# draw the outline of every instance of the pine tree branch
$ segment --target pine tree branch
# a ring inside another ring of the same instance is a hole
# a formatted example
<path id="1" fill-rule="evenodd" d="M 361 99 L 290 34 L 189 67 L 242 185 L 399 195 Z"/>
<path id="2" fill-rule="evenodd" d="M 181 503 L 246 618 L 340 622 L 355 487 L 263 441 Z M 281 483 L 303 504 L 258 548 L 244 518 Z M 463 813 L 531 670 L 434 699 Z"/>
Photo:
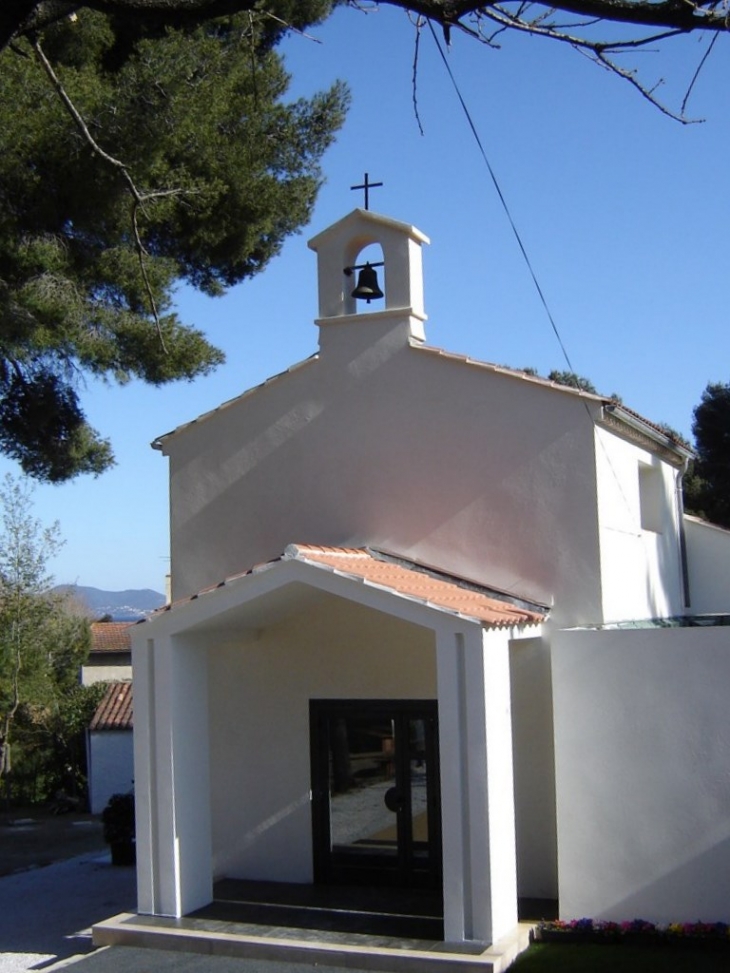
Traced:
<path id="1" fill-rule="evenodd" d="M 38 36 L 33 36 L 30 41 L 39 61 L 67 111 L 85 140 L 95 154 L 105 162 L 121 173 L 133 201 L 131 219 L 140 270 L 160 342 L 164 352 L 168 351 L 165 343 L 159 314 L 145 260 L 148 255 L 143 243 L 139 228 L 138 215 L 141 208 L 144 213 L 144 204 L 152 200 L 182 195 L 193 191 L 180 189 L 156 190 L 143 193 L 137 187 L 126 164 L 107 153 L 93 137 L 83 117 L 68 94 L 42 48 Z"/>

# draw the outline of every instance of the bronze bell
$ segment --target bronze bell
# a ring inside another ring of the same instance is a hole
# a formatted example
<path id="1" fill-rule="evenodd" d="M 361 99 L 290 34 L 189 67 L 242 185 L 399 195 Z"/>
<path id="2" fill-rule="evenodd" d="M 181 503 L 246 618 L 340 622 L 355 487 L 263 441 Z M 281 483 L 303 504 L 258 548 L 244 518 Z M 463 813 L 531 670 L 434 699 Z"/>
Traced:
<path id="1" fill-rule="evenodd" d="M 366 263 L 359 273 L 357 286 L 352 292 L 352 297 L 362 300 L 366 300 L 368 304 L 373 299 L 383 298 L 384 295 L 379 286 L 376 270 L 372 267 L 370 263 Z"/>

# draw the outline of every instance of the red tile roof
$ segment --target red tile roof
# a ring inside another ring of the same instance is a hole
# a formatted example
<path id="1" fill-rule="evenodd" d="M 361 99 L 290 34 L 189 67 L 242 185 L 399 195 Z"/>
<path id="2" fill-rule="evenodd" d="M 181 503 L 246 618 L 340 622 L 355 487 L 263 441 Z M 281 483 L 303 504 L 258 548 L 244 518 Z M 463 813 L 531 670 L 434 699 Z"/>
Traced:
<path id="1" fill-rule="evenodd" d="M 116 682 L 109 685 L 95 713 L 90 726 L 90 730 L 131 730 L 133 726 L 133 691 L 131 682 Z"/>
<path id="2" fill-rule="evenodd" d="M 541 623 L 548 612 L 528 609 L 500 598 L 483 586 L 469 583 L 462 579 L 431 570 L 412 562 L 385 555 L 366 549 L 322 547 L 307 545 L 291 545 L 285 555 L 302 561 L 327 567 L 340 574 L 359 579 L 447 611 L 477 619 L 491 626 L 501 626 Z"/>
<path id="3" fill-rule="evenodd" d="M 298 544 L 288 546 L 284 555 L 227 578 L 192 595 L 159 609 L 159 613 L 173 610 L 181 604 L 201 598 L 220 588 L 239 582 L 246 577 L 273 568 L 278 563 L 294 560 L 363 582 L 374 587 L 390 590 L 393 594 L 420 602 L 430 607 L 474 619 L 492 627 L 538 624 L 545 620 L 549 611 L 546 607 L 527 602 L 467 580 L 412 561 L 366 548 L 350 548 L 328 547 Z"/>
<path id="4" fill-rule="evenodd" d="M 131 642 L 129 628 L 137 622 L 93 622 L 91 626 L 91 652 L 131 652 Z"/>

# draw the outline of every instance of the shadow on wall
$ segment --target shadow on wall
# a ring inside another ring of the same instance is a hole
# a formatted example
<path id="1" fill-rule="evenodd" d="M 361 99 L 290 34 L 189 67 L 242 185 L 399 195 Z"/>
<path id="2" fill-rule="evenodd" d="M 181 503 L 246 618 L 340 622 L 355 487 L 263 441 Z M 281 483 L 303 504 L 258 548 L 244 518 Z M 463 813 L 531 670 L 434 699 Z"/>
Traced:
<path id="1" fill-rule="evenodd" d="M 537 598 L 554 591 L 557 575 L 569 576 L 577 603 L 595 600 L 595 568 L 579 571 L 595 487 L 590 421 L 580 402 L 516 379 L 408 347 L 380 354 L 371 338 L 369 353 L 378 352 L 361 375 L 353 374 L 351 367 L 363 368 L 362 355 L 333 369 L 323 360 L 310 361 L 185 432 L 173 449 L 173 538 L 191 557 L 178 556 L 178 597 L 278 554 L 292 541 L 306 541 L 335 545 L 366 544 L 433 559 L 457 573 L 474 559 L 470 538 L 481 537 L 480 554 L 489 583 L 509 589 L 520 579 L 522 596 Z M 187 562 L 195 565 L 189 579 L 184 574 Z"/>
<path id="2" fill-rule="evenodd" d="M 642 918 L 660 925 L 676 922 L 730 922 L 730 834 L 699 853 L 690 855 L 687 860 L 629 895 L 600 911 L 595 918 L 607 920 L 621 921 Z"/>
<path id="3" fill-rule="evenodd" d="M 682 559 L 680 548 L 680 540 L 676 529 L 666 529 L 662 532 L 642 531 L 642 545 L 647 567 L 645 572 L 647 605 L 649 609 L 650 617 L 657 618 L 674 613 L 666 608 L 675 604 L 683 604 Z M 680 592 L 680 599 L 677 598 L 676 592 Z"/>

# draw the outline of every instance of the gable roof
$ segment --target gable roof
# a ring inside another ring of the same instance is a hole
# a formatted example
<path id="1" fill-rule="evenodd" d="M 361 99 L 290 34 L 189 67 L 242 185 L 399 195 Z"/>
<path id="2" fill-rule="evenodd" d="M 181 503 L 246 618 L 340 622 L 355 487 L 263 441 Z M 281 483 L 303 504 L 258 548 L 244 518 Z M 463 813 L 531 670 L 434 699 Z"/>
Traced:
<path id="1" fill-rule="evenodd" d="M 603 407 L 603 420 L 607 426 L 632 438 L 641 437 L 645 446 L 655 445 L 660 451 L 668 451 L 684 460 L 692 458 L 693 452 L 691 448 L 676 440 L 664 429 L 612 398 L 559 383 L 522 370 L 487 362 L 414 341 L 411 346 L 414 351 L 485 371 L 507 376 L 563 394 L 594 403 Z M 151 444 L 153 448 L 163 450 L 165 442 L 187 429 L 200 424 L 262 390 L 280 381 L 289 375 L 317 362 L 320 355 L 316 353 L 294 365 L 193 419 L 155 438 Z"/>
<path id="2" fill-rule="evenodd" d="M 491 628 L 540 624 L 548 615 L 547 607 L 527 602 L 487 587 L 415 562 L 368 548 L 346 548 L 293 544 L 279 557 L 232 576 L 191 596 L 159 609 L 152 618 L 204 597 L 223 588 L 246 582 L 244 580 L 272 570 L 277 566 L 293 562 L 318 571 L 326 571 L 344 579 L 353 580 L 432 609 L 476 621 Z"/>
<path id="3" fill-rule="evenodd" d="M 95 622 L 90 625 L 91 633 L 91 644 L 90 651 L 105 653 L 131 652 L 131 642 L 129 629 L 137 622 Z"/>
<path id="4" fill-rule="evenodd" d="M 281 372 L 269 377 L 257 385 L 246 390 L 239 395 L 225 401 L 213 409 L 207 411 L 194 418 L 155 438 L 151 444 L 152 448 L 162 450 L 165 442 L 179 433 L 191 427 L 201 424 L 221 412 L 235 405 L 244 399 L 252 396 L 259 391 L 280 381 L 287 376 L 315 363 L 320 356 L 315 353 L 302 361 L 298 362 Z"/>
<path id="5" fill-rule="evenodd" d="M 131 730 L 133 726 L 133 690 L 131 682 L 115 682 L 109 684 L 105 693 L 95 712 L 89 728 L 93 731 L 120 730 Z"/>
<path id="6" fill-rule="evenodd" d="M 356 208 L 351 212 L 310 239 L 307 244 L 309 248 L 316 251 L 325 240 L 363 224 L 375 227 L 387 227 L 403 233 L 419 243 L 430 243 L 429 238 L 414 226 L 368 209 Z"/>

